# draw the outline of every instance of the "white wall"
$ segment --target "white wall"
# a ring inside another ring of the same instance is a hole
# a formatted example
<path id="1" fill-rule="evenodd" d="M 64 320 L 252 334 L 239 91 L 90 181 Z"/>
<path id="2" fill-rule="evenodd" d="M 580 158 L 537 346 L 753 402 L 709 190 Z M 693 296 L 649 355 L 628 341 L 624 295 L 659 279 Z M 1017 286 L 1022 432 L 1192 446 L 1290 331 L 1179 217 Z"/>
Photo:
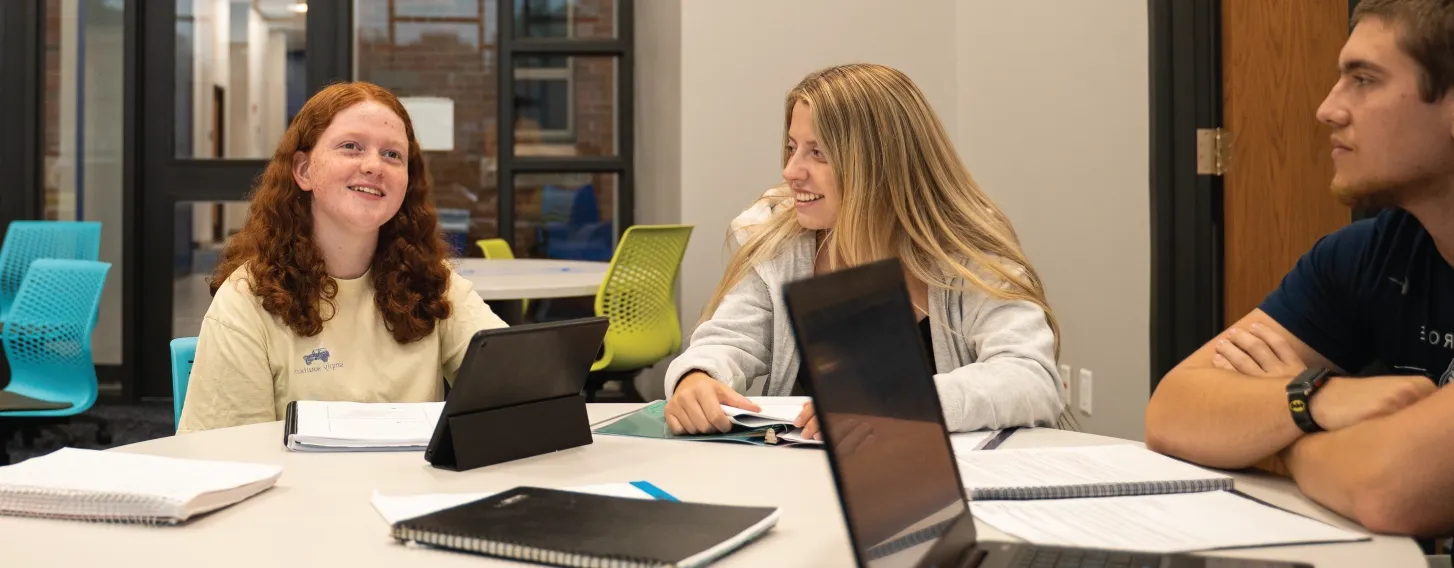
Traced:
<path id="1" fill-rule="evenodd" d="M 950 130 L 970 170 L 1013 220 L 1027 251 L 1045 281 L 1063 329 L 1063 362 L 1096 372 L 1093 414 L 1077 414 L 1086 431 L 1140 440 L 1149 385 L 1149 214 L 1147 13 L 1140 0 L 1041 3 L 988 0 L 929 0 L 912 3 L 890 0 L 697 0 L 690 2 L 644 2 L 638 6 L 637 135 L 638 166 L 637 221 L 643 223 L 688 223 L 696 226 L 681 276 L 679 298 L 684 331 L 689 333 L 724 269 L 726 224 L 766 187 L 778 181 L 783 96 L 805 73 L 834 63 L 869 62 L 895 66 L 916 80 Z M 642 381 L 647 397 L 661 395 L 659 382 Z"/>
<path id="2" fill-rule="evenodd" d="M 635 191 L 635 222 L 642 224 L 677 224 L 682 220 L 681 202 L 684 184 L 681 176 L 682 152 L 681 80 L 682 64 L 682 3 L 668 0 L 664 2 L 650 1 L 636 3 L 636 60 L 635 135 L 637 172 Z M 649 400 L 663 397 L 662 378 L 666 365 L 665 361 L 640 373 L 635 382 L 638 391 Z M 678 297 L 681 289 L 679 278 Z"/>
<path id="3" fill-rule="evenodd" d="M 695 227 L 679 280 L 679 304 L 684 333 L 690 333 L 726 265 L 726 229 L 730 219 L 781 178 L 780 152 L 785 94 L 811 71 L 837 64 L 868 61 L 895 66 L 914 78 L 949 125 L 955 122 L 954 25 L 951 0 L 919 0 L 908 10 L 903 3 L 884 0 L 718 0 L 683 2 L 644 2 L 638 4 L 638 143 L 640 179 L 636 201 L 638 223 L 687 223 Z M 638 386 L 647 397 L 661 395 L 660 370 L 645 373 Z"/>
<path id="4" fill-rule="evenodd" d="M 270 157 L 271 151 L 268 144 L 275 144 L 276 140 L 268 140 L 264 133 L 263 117 L 267 116 L 263 99 L 266 91 L 268 28 L 266 22 L 255 8 L 248 13 L 249 21 L 247 29 L 249 82 L 247 89 L 250 98 L 249 113 L 246 120 L 251 146 L 246 150 L 251 157 Z"/>
<path id="5" fill-rule="evenodd" d="M 870 61 L 899 68 L 916 82 L 949 125 L 956 121 L 955 33 L 951 0 L 919 0 L 911 4 L 886 0 L 739 0 L 735 1 L 684 2 L 682 6 L 681 133 L 682 222 L 696 226 L 683 268 L 681 306 L 685 323 L 695 323 L 726 266 L 726 229 L 734 213 L 742 210 L 771 185 L 780 182 L 784 95 L 808 73 L 830 65 Z"/>
<path id="6" fill-rule="evenodd" d="M 1027 253 L 1046 283 L 1051 301 L 1062 327 L 1062 363 L 1094 371 L 1093 414 L 1076 413 L 1086 431 L 1140 440 L 1144 433 L 1144 407 L 1149 397 L 1150 261 L 1148 38 L 1146 3 L 1138 0 L 1083 2 L 1006 2 L 995 0 L 962 0 L 957 13 L 959 148 L 976 179 L 1013 220 Z M 1078 401 L 1079 386 L 1072 380 L 1072 392 Z"/>

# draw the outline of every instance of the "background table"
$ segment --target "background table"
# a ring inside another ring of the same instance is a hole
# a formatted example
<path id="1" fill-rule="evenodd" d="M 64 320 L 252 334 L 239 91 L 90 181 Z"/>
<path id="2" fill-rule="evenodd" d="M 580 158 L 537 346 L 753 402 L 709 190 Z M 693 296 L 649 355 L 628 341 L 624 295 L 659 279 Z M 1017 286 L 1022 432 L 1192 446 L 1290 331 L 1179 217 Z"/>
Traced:
<path id="1" fill-rule="evenodd" d="M 269 423 L 170 437 L 116 449 L 124 452 L 282 464 L 285 469 L 276 487 L 251 499 L 175 528 L 0 517 L 0 555 L 5 566 L 120 566 L 175 567 L 342 566 L 358 567 L 519 565 L 468 554 L 398 545 L 388 535 L 388 527 L 370 504 L 371 493 L 399 494 L 504 490 L 525 484 L 560 488 L 588 484 L 649 480 L 683 500 L 780 507 L 781 520 L 773 532 L 722 560 L 721 566 L 852 566 L 852 556 L 825 453 L 819 450 L 597 436 L 593 445 L 460 473 L 431 468 L 420 453 L 290 453 L 281 446 L 281 423 Z M 1412 539 L 1380 536 L 1368 542 L 1221 551 L 1218 555 L 1306 561 L 1320 567 L 1424 567 L 1427 563 Z M 1264 501 L 1346 527 L 1357 527 L 1307 501 L 1289 481 L 1268 476 L 1236 474 L 1239 489 Z M 1002 448 L 1127 443 L 1113 438 L 1053 430 L 1030 430 L 1014 434 Z M 592 423 L 630 411 L 640 405 L 590 404 Z M 977 523 L 981 539 L 1014 540 L 985 524 Z"/>
<path id="2" fill-rule="evenodd" d="M 598 262 L 545 259 L 500 259 L 494 260 L 471 258 L 452 259 L 457 273 L 474 283 L 475 291 L 486 301 L 554 298 L 595 295 L 610 264 Z"/>

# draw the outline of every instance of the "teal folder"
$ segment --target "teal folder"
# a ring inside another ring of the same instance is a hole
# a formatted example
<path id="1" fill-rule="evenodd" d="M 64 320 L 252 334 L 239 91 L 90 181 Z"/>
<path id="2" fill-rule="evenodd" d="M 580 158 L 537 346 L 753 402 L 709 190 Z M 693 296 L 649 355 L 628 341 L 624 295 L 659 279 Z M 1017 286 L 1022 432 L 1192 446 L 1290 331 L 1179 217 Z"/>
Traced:
<path id="1" fill-rule="evenodd" d="M 791 426 L 775 425 L 753 428 L 738 426 L 733 430 L 726 433 L 699 435 L 673 435 L 666 422 L 664 411 L 667 401 L 657 401 L 608 425 L 595 429 L 594 433 L 601 434 L 690 441 L 732 442 L 759 445 L 772 445 L 787 446 L 796 444 L 779 438 L 778 434 L 791 430 Z"/>

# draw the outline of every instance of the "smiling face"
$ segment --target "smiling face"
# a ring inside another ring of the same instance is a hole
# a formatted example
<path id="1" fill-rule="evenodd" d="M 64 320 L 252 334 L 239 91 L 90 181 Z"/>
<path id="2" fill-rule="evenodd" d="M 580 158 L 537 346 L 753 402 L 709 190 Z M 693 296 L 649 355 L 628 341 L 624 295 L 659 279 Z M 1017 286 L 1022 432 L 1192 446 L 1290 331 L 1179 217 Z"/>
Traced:
<path id="1" fill-rule="evenodd" d="M 313 194 L 312 205 L 315 231 L 375 239 L 379 228 L 393 218 L 403 202 L 409 181 L 408 168 L 409 144 L 403 120 L 387 107 L 373 101 L 364 101 L 337 113 L 310 152 L 295 152 L 293 163 L 293 178 L 300 188 Z"/>
<path id="2" fill-rule="evenodd" d="M 841 203 L 841 193 L 838 186 L 836 173 L 818 139 L 814 126 L 812 112 L 807 104 L 798 101 L 793 108 L 788 133 L 787 157 L 783 176 L 793 191 L 798 222 L 805 228 L 811 230 L 825 230 L 833 228 Z"/>
<path id="3" fill-rule="evenodd" d="M 1389 25 L 1377 18 L 1367 18 L 1357 24 L 1339 57 L 1341 77 L 1317 111 L 1317 119 L 1332 127 L 1332 154 L 1336 170 L 1331 189 L 1346 205 L 1369 208 L 1406 205 L 1410 199 L 1454 177 L 1454 95 L 1430 103 L 1422 98 L 1420 88 L 1421 66 L 1399 46 L 1399 26 Z"/>

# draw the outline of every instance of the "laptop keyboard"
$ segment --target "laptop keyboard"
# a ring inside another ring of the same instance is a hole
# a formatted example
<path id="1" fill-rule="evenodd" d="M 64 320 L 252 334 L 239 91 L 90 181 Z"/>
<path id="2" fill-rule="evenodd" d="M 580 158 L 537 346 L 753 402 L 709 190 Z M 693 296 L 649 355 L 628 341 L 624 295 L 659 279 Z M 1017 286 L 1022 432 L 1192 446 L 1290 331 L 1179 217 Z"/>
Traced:
<path id="1" fill-rule="evenodd" d="M 1137 554 L 1121 552 L 1068 548 L 1026 547 L 1021 549 L 1010 566 L 1014 568 L 1159 568 L 1162 563 L 1162 557 L 1157 555 Z"/>

